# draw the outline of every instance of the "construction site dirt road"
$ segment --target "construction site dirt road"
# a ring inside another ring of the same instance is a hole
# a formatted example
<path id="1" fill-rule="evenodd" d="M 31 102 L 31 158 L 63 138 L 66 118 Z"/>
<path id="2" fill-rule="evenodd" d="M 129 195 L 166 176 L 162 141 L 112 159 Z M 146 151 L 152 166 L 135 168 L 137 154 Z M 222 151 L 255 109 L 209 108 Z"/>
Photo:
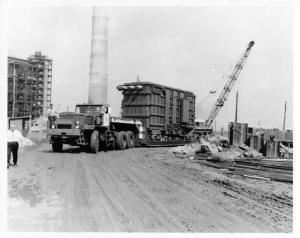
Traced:
<path id="1" fill-rule="evenodd" d="M 81 151 L 74 147 L 65 148 L 62 153 L 54 153 L 48 143 L 20 149 L 19 167 L 11 167 L 8 171 L 8 194 L 9 198 L 8 219 L 8 231 L 71 231 L 156 232 L 291 232 L 293 228 L 293 205 L 292 184 L 246 178 L 235 175 L 227 175 L 224 171 L 202 165 L 197 160 L 175 158 L 172 154 L 168 153 L 169 148 L 136 148 L 123 151 L 111 151 L 92 154 Z"/>

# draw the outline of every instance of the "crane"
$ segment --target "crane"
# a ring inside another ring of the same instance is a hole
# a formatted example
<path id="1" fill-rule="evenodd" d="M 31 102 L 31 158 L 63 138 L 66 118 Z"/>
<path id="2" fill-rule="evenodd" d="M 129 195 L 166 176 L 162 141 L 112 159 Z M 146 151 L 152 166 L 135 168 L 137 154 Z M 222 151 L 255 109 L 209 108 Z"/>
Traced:
<path id="1" fill-rule="evenodd" d="M 223 106 L 228 96 L 234 85 L 237 80 L 240 73 L 243 68 L 251 49 L 255 43 L 254 41 L 250 41 L 246 50 L 238 62 L 235 66 L 233 72 L 229 75 L 227 76 L 228 80 L 225 85 L 215 104 L 210 112 L 209 116 L 205 122 L 205 126 L 206 128 L 210 128 L 213 122 Z"/>

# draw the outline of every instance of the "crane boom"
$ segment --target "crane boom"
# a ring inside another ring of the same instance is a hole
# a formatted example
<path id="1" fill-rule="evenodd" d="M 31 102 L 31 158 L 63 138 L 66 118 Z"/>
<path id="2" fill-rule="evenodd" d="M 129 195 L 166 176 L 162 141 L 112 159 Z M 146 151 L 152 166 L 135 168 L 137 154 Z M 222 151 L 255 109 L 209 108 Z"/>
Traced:
<path id="1" fill-rule="evenodd" d="M 228 76 L 228 80 L 225 85 L 215 104 L 212 109 L 205 123 L 206 128 L 210 128 L 214 120 L 223 106 L 229 94 L 238 78 L 239 75 L 244 65 L 249 54 L 251 49 L 255 43 L 256 42 L 252 41 L 251 42 L 250 41 L 246 50 L 238 62 L 235 66 L 233 72 Z"/>

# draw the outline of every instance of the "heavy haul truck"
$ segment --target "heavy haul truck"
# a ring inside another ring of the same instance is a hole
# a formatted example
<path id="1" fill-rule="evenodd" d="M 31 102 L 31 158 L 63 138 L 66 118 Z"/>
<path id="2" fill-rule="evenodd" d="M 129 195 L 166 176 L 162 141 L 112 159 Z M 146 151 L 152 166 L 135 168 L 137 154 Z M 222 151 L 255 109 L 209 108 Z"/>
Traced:
<path id="1" fill-rule="evenodd" d="M 121 149 L 131 148 L 137 146 L 171 146 L 182 145 L 192 140 L 185 135 L 193 128 L 195 101 L 195 97 L 193 93 L 148 82 L 141 83 L 131 83 L 128 87 L 123 85 L 117 87 L 123 92 L 122 109 L 122 118 L 118 117 L 113 117 L 110 115 L 111 109 L 109 105 L 103 105 L 81 104 L 76 105 L 75 112 L 62 112 L 54 124 L 50 126 L 48 132 L 52 146 L 54 152 L 60 152 L 64 144 L 85 147 L 89 147 L 90 151 L 96 153 L 100 149 Z"/>
<path id="2" fill-rule="evenodd" d="M 105 105 L 77 104 L 74 112 L 63 112 L 59 114 L 59 118 L 52 124 L 48 130 L 48 134 L 50 137 L 50 142 L 52 145 L 53 152 L 62 152 L 63 144 L 67 144 L 75 146 L 88 147 L 92 153 L 96 153 L 101 149 L 117 148 L 121 150 L 134 147 L 137 145 L 142 145 L 147 143 L 147 140 L 145 128 L 143 124 L 140 120 L 130 119 L 115 117 L 110 116 L 111 110 L 110 105 Z"/>

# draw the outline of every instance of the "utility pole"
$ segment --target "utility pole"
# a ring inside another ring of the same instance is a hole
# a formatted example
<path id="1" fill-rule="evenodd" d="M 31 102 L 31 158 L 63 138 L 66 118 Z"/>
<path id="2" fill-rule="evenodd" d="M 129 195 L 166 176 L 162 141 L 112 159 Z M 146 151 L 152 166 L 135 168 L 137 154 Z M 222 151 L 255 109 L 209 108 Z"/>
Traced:
<path id="1" fill-rule="evenodd" d="M 238 90 L 236 93 L 236 104 L 235 117 L 235 123 L 237 123 L 238 115 Z"/>
<path id="2" fill-rule="evenodd" d="M 283 127 L 283 131 L 285 131 L 286 115 L 286 102 L 285 100 L 284 109 L 284 114 Z"/>

